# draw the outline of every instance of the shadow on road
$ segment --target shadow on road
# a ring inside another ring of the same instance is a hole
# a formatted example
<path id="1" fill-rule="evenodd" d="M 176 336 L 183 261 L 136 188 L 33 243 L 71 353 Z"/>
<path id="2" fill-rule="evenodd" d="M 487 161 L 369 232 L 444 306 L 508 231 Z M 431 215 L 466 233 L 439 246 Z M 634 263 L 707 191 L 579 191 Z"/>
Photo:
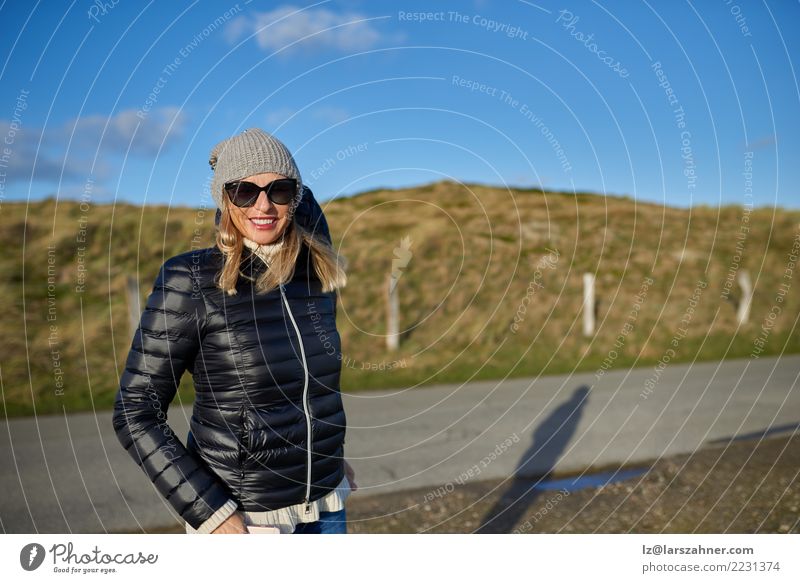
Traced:
<path id="1" fill-rule="evenodd" d="M 549 415 L 534 432 L 532 442 L 517 464 L 510 485 L 481 521 L 475 533 L 508 533 L 536 502 L 543 491 L 534 488 L 541 482 L 549 479 L 558 460 L 574 435 L 589 393 L 589 387 L 583 384 L 575 390 L 570 398 Z"/>
<path id="2" fill-rule="evenodd" d="M 728 444 L 733 442 L 757 439 L 761 440 L 779 434 L 795 432 L 800 428 L 800 422 L 793 422 L 780 425 L 771 426 L 763 429 L 751 432 L 709 440 L 707 443 L 712 444 Z"/>

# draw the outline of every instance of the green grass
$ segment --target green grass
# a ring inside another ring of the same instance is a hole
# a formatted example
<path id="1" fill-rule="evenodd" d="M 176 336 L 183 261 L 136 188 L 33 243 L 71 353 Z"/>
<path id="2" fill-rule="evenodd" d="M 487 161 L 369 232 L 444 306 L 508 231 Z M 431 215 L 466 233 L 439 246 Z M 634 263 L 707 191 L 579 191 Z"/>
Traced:
<path id="1" fill-rule="evenodd" d="M 767 208 L 753 209 L 740 267 L 749 271 L 755 286 L 750 322 L 737 330 L 734 303 L 721 298 L 743 212 L 739 206 L 697 207 L 687 210 L 590 193 L 570 194 L 443 181 L 408 189 L 378 189 L 323 204 L 335 243 L 349 263 L 349 281 L 340 298 L 338 327 L 343 347 L 342 390 L 349 391 L 597 370 L 614 346 L 645 276 L 655 279 L 612 368 L 655 365 L 669 346 L 696 282 L 703 277 L 708 283 L 671 363 L 749 357 L 782 282 L 787 259 L 800 224 L 800 211 Z M 82 211 L 78 203 L 48 199 L 32 204 L 2 204 L 0 284 L 8 309 L 0 311 L 0 378 L 5 414 L 10 416 L 106 409 L 112 406 L 133 333 L 128 324 L 125 283 L 128 274 L 138 277 L 143 303 L 163 259 L 192 248 L 195 227 L 199 228 L 199 247 L 213 245 L 213 212 L 163 206 L 93 205 Z M 412 256 L 399 282 L 402 338 L 397 354 L 388 354 L 382 336 L 386 330 L 384 288 L 396 249 L 403 237 L 410 236 Z M 762 355 L 800 352 L 800 336 L 794 324 L 800 309 L 800 281 L 795 273 Z M 592 340 L 581 336 L 582 273 L 597 273 L 598 328 Z M 547 249 L 559 250 L 556 268 L 540 268 L 537 287 L 515 335 L 509 330 Z M 80 217 L 86 217 L 85 289 L 77 292 Z M 192 378 L 185 374 L 177 399 L 186 404 L 193 400 Z M 53 353 L 57 349 L 65 389 L 56 392 Z M 407 366 L 373 370 L 369 364 L 404 360 Z M 410 203 L 403 199 L 421 199 L 431 204 Z M 734 283 L 731 297 L 741 294 Z"/>

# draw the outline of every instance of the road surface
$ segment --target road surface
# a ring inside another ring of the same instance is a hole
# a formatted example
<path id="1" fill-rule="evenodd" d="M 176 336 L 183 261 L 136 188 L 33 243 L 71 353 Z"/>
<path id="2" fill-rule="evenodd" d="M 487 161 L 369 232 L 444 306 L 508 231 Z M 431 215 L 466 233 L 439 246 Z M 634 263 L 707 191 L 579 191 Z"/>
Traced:
<path id="1" fill-rule="evenodd" d="M 344 400 L 348 423 L 345 452 L 356 471 L 359 490 L 353 496 L 423 487 L 435 488 L 468 480 L 498 478 L 514 474 L 539 475 L 549 471 L 568 473 L 611 464 L 628 465 L 670 454 L 691 452 L 711 442 L 743 436 L 793 431 L 800 421 L 800 354 L 780 357 L 669 365 L 658 377 L 653 367 L 607 372 L 597 380 L 594 372 L 577 374 L 346 394 Z M 0 493 L 0 526 L 5 533 L 85 533 L 147 530 L 174 525 L 179 518 L 120 445 L 114 433 L 109 409 L 100 412 L 11 419 L 0 427 Z M 168 419 L 175 433 L 185 439 L 191 408 L 171 406 Z"/>

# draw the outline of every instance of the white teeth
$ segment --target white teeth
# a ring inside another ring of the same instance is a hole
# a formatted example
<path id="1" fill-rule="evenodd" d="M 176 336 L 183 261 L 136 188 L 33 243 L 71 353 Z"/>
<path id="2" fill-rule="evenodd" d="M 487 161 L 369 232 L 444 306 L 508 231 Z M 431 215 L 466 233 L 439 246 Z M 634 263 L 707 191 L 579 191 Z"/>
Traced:
<path id="1" fill-rule="evenodd" d="M 258 225 L 264 225 L 271 224 L 275 222 L 275 219 L 251 219 L 251 221 Z"/>

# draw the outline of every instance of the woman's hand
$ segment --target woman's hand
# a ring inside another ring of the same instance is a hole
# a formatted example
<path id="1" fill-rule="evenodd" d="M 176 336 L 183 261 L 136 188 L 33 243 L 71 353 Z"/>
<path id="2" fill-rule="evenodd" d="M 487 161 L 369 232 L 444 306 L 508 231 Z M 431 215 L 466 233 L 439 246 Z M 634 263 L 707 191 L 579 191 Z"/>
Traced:
<path id="1" fill-rule="evenodd" d="M 239 511 L 236 511 L 214 530 L 210 534 L 249 534 L 242 515 Z"/>
<path id="2" fill-rule="evenodd" d="M 344 462 L 345 473 L 351 488 L 353 492 L 357 490 L 357 486 L 354 480 L 354 471 L 346 459 Z"/>

